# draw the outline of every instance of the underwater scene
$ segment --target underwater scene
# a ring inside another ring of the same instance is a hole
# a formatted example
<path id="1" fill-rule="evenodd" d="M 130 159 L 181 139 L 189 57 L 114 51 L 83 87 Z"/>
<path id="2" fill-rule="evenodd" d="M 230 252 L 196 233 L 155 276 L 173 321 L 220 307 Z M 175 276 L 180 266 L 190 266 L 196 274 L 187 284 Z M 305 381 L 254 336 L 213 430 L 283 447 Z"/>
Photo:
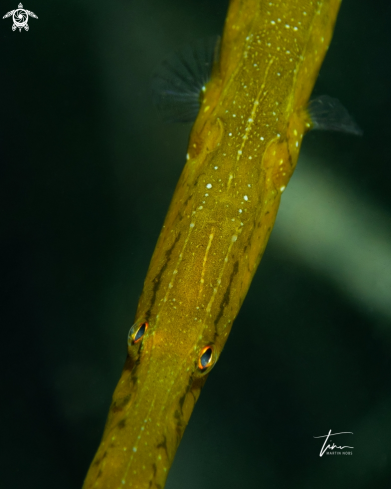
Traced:
<path id="1" fill-rule="evenodd" d="M 4 0 L 1 15 L 2 92 L 0 125 L 2 298 L 1 305 L 1 400 L 0 489 L 145 489 L 263 489 L 385 489 L 391 487 L 391 152 L 390 147 L 391 77 L 389 29 L 391 6 L 387 1 L 320 0 L 197 0 L 32 1 Z"/>

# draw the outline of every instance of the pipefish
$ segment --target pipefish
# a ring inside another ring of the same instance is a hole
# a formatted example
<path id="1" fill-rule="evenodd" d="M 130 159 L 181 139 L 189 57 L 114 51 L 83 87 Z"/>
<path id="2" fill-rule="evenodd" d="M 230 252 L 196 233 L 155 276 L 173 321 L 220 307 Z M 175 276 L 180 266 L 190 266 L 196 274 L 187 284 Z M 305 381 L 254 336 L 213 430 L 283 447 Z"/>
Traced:
<path id="1" fill-rule="evenodd" d="M 203 385 L 221 353 L 264 251 L 276 217 L 281 197 L 295 168 L 303 136 L 312 127 L 335 129 L 358 134 L 359 129 L 338 102 L 326 96 L 308 102 L 323 59 L 331 40 L 340 0 L 293 0 L 289 1 L 231 0 L 226 21 L 219 55 L 213 58 L 210 81 L 201 83 L 200 107 L 190 137 L 186 164 L 178 183 L 146 276 L 134 323 L 129 332 L 127 358 L 123 372 L 114 394 L 102 440 L 85 480 L 84 489 L 163 488 L 177 449 Z"/>

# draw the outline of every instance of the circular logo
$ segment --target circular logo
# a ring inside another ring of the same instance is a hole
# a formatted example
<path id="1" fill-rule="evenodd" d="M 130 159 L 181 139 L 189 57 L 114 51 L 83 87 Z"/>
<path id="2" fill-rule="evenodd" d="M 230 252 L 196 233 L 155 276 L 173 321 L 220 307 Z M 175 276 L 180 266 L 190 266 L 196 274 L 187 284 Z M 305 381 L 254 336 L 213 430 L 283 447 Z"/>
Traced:
<path id="1" fill-rule="evenodd" d="M 26 11 L 26 10 L 17 8 L 19 9 L 14 10 L 13 17 L 14 25 L 19 29 L 23 28 L 27 25 L 28 21 L 28 15 Z"/>

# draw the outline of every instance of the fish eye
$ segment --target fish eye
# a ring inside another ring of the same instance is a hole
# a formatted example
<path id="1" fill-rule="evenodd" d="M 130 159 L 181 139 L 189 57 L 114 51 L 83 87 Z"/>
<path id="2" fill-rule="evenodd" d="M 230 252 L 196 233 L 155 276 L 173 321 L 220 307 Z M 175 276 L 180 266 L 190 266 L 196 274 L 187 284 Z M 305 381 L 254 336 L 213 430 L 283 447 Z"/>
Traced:
<path id="1" fill-rule="evenodd" d="M 199 357 L 198 364 L 198 368 L 202 371 L 204 371 L 213 364 L 214 360 L 213 350 L 212 346 L 205 346 L 201 351 Z"/>
<path id="2" fill-rule="evenodd" d="M 145 322 L 141 323 L 135 323 L 130 329 L 128 336 L 128 345 L 130 346 L 134 344 L 139 343 L 145 334 L 145 333 L 148 328 L 148 322 Z"/>

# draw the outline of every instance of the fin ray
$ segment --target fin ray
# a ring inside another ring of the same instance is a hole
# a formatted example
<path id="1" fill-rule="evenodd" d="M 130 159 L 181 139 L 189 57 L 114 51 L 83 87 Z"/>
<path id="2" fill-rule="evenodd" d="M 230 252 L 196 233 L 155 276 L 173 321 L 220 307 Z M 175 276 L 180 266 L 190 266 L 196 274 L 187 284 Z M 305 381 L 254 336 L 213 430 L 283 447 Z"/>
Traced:
<path id="1" fill-rule="evenodd" d="M 163 118 L 167 122 L 191 122 L 195 120 L 200 108 L 203 88 L 210 78 L 213 67 L 218 59 L 219 36 L 197 41 L 175 53 L 163 62 L 160 68 L 153 78 L 152 86 L 155 104 L 161 113 Z"/>
<path id="2" fill-rule="evenodd" d="M 339 100 L 326 95 L 322 95 L 314 99 L 311 99 L 306 109 L 311 121 L 311 128 L 316 129 L 334 131 L 338 131 L 353 134 L 359 136 L 363 134 L 362 131 L 353 118 L 339 101 Z"/>

